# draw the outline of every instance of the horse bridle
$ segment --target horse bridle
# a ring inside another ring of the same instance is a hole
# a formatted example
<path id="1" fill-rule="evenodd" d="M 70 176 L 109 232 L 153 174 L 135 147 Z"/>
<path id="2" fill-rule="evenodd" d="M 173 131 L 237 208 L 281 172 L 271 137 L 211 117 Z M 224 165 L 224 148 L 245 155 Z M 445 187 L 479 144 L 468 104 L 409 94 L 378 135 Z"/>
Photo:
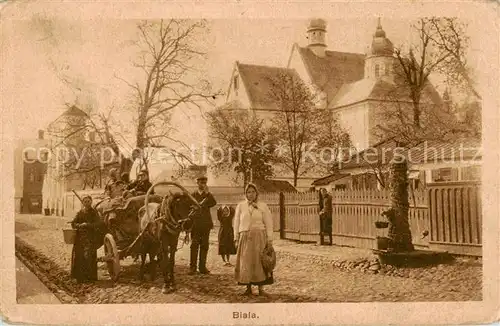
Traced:
<path id="1" fill-rule="evenodd" d="M 159 220 L 163 222 L 165 227 L 166 227 L 168 232 L 173 234 L 183 232 L 181 231 L 189 232 L 192 228 L 185 228 L 186 222 L 192 222 L 193 218 L 196 213 L 196 209 L 191 208 L 189 213 L 186 218 L 177 220 L 173 218 L 173 214 L 170 210 L 169 214 L 166 213 L 166 209 L 171 210 L 173 207 L 165 207 L 166 203 L 166 196 L 162 202 L 160 208 L 160 217 L 154 220 Z"/>
<path id="2" fill-rule="evenodd" d="M 152 185 L 148 190 L 145 197 L 145 206 L 148 207 L 149 201 L 149 196 L 152 190 L 156 187 L 160 185 L 172 185 L 177 187 L 182 190 L 183 194 L 187 196 L 194 204 L 195 208 L 191 208 L 187 218 L 179 220 L 175 220 L 172 213 L 168 214 L 162 214 L 165 212 L 166 196 L 162 201 L 160 208 L 160 216 L 153 221 L 163 221 L 163 225 L 167 228 L 168 233 L 175 234 L 184 231 L 186 232 L 186 238 L 184 242 L 187 242 L 188 234 L 191 228 L 185 230 L 184 226 L 186 222 L 191 221 L 197 210 L 201 208 L 201 203 L 198 203 L 196 199 L 183 187 L 177 183 L 166 181 L 162 182 L 158 182 Z M 148 221 L 150 218 L 150 214 L 148 209 L 146 209 L 146 213 L 148 217 Z M 171 207 L 166 208 L 171 210 Z"/>

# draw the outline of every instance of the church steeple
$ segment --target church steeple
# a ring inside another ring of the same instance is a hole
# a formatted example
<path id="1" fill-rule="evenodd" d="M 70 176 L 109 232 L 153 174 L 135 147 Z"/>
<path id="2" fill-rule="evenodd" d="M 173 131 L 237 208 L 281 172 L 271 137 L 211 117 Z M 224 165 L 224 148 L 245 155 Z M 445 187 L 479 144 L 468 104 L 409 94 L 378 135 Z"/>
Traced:
<path id="1" fill-rule="evenodd" d="M 326 21 L 322 19 L 311 19 L 307 31 L 309 43 L 308 46 L 317 56 L 321 57 L 325 57 L 325 51 L 327 46 L 325 41 L 326 35 Z"/>
<path id="2" fill-rule="evenodd" d="M 365 78 L 372 79 L 378 79 L 383 78 L 392 81 L 393 77 L 394 59 L 393 55 L 394 51 L 394 47 L 391 41 L 387 38 L 386 33 L 382 27 L 380 16 L 377 20 L 377 24 L 375 32 L 373 36 L 371 47 L 368 52 L 365 61 Z"/>
<path id="3" fill-rule="evenodd" d="M 394 51 L 394 47 L 392 43 L 386 36 L 386 34 L 382 27 L 381 23 L 381 19 L 379 16 L 377 27 L 373 37 L 371 52 L 372 55 L 392 55 Z"/>

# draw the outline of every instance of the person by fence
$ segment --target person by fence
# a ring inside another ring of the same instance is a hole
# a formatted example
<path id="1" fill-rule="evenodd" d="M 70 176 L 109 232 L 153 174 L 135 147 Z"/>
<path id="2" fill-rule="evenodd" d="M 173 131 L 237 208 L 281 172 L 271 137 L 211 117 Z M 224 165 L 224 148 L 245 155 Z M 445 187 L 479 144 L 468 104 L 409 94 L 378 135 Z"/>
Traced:
<path id="1" fill-rule="evenodd" d="M 319 214 L 320 220 L 320 244 L 325 245 L 324 238 L 326 234 L 329 238 L 329 245 L 333 245 L 332 236 L 332 205 L 332 197 L 325 188 L 321 188 L 319 194 L 319 206 L 320 210 Z"/>

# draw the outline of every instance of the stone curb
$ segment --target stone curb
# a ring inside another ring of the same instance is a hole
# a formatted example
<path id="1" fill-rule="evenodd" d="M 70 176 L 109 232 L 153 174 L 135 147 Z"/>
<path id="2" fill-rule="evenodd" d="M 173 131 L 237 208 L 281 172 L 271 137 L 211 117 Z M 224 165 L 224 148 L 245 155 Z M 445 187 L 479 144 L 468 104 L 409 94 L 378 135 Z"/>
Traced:
<path id="1" fill-rule="evenodd" d="M 64 289 L 66 286 L 63 281 L 56 277 L 51 275 L 50 270 L 57 269 L 56 264 L 51 261 L 37 250 L 26 244 L 23 240 L 16 236 L 15 241 L 15 255 L 52 293 L 64 304 L 74 304 L 79 303 L 79 300 L 72 295 L 70 291 Z M 39 259 L 31 259 L 30 251 L 36 253 Z"/>

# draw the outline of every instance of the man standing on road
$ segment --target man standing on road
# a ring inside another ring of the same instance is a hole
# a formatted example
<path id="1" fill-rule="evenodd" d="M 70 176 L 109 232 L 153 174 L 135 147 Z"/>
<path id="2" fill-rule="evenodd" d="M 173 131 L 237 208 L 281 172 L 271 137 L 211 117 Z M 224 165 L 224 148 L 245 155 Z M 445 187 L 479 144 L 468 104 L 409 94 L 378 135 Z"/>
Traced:
<path id="1" fill-rule="evenodd" d="M 329 245 L 332 245 L 332 197 L 325 188 L 320 188 L 320 203 L 319 201 L 320 208 L 320 244 L 324 246 L 325 242 L 324 239 L 325 235 L 328 235 L 329 241 Z"/>
<path id="2" fill-rule="evenodd" d="M 190 269 L 189 274 L 195 274 L 197 269 L 198 253 L 199 251 L 199 271 L 203 274 L 210 274 L 210 272 L 207 268 L 206 265 L 209 243 L 209 237 L 210 231 L 213 227 L 213 223 L 211 215 L 210 208 L 216 205 L 216 201 L 213 196 L 209 191 L 207 184 L 207 177 L 201 177 L 197 178 L 198 190 L 191 195 L 201 204 L 200 216 L 195 218 L 191 232 L 191 236 Z"/>

